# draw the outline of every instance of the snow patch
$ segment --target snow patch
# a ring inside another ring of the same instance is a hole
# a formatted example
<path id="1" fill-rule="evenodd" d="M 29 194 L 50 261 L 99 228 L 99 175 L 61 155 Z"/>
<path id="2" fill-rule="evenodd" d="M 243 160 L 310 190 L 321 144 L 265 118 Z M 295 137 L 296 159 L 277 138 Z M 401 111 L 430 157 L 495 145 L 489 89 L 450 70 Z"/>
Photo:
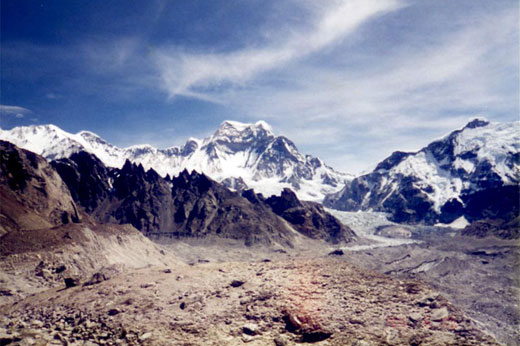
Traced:
<path id="1" fill-rule="evenodd" d="M 466 219 L 464 216 L 459 217 L 459 218 L 448 224 L 444 224 L 440 223 L 434 225 L 437 227 L 443 227 L 457 229 L 463 229 L 470 224 Z"/>

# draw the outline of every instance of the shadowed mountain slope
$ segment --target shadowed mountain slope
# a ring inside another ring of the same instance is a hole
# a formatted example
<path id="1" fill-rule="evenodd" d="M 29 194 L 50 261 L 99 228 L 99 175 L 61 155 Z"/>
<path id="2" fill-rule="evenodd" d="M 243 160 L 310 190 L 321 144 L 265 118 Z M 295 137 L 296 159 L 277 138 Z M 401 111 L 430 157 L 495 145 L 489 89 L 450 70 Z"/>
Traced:
<path id="1" fill-rule="evenodd" d="M 78 211 L 67 187 L 56 172 L 43 157 L 19 148 L 8 142 L 0 141 L 0 235 L 13 231 L 24 229 L 34 229 L 45 228 L 79 221 Z"/>
<path id="2" fill-rule="evenodd" d="M 127 161 L 121 169 L 107 167 L 93 155 L 85 152 L 73 153 L 70 158 L 57 160 L 52 163 L 70 189 L 77 203 L 100 222 L 130 223 L 147 235 L 155 237 L 191 237 L 198 238 L 212 236 L 243 241 L 247 245 L 260 244 L 269 245 L 292 246 L 295 238 L 303 236 L 337 243 L 350 241 L 355 237 L 352 231 L 343 226 L 316 204 L 299 201 L 294 193 L 287 189 L 282 196 L 289 195 L 296 207 L 282 215 L 273 210 L 268 203 L 255 203 L 202 174 L 185 170 L 172 179 L 163 178 L 152 169 L 145 171 L 143 167 Z"/>

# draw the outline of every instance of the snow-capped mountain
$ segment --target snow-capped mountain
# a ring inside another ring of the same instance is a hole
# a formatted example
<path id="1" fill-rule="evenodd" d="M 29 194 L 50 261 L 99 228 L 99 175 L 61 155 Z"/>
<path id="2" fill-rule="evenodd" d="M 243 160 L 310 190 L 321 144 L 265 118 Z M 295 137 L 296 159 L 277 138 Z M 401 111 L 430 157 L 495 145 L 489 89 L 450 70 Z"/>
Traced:
<path id="1" fill-rule="evenodd" d="M 350 182 L 339 192 L 327 196 L 324 201 L 325 205 L 336 209 L 352 211 L 361 210 L 369 210 L 390 212 L 395 221 L 436 223 L 437 222 L 449 223 L 462 216 L 469 220 L 491 217 L 507 218 L 518 214 L 520 170 L 520 122 L 506 123 L 493 123 L 480 119 L 475 119 L 462 128 L 414 153 L 394 152 L 391 156 L 379 163 L 373 172 L 356 178 Z"/>
<path id="2" fill-rule="evenodd" d="M 321 201 L 326 194 L 336 192 L 353 177 L 335 171 L 326 165 L 318 158 L 307 155 L 302 155 L 288 138 L 281 136 L 275 136 L 270 126 L 262 121 L 252 124 L 246 124 L 233 121 L 224 121 L 213 135 L 202 140 L 191 137 L 183 146 L 164 149 L 158 149 L 148 145 L 138 145 L 126 148 L 119 148 L 109 143 L 92 132 L 82 131 L 76 134 L 68 133 L 53 125 L 18 127 L 8 130 L 0 130 L 0 138 L 11 142 L 22 148 L 38 153 L 50 160 L 69 157 L 73 153 L 84 151 L 94 154 L 106 165 L 112 167 L 122 167 L 126 159 L 142 165 L 146 169 L 152 168 L 162 175 L 176 176 L 185 169 L 201 172 L 233 188 L 241 188 L 248 187 L 267 196 L 278 194 L 286 187 L 295 190 L 301 200 Z"/>

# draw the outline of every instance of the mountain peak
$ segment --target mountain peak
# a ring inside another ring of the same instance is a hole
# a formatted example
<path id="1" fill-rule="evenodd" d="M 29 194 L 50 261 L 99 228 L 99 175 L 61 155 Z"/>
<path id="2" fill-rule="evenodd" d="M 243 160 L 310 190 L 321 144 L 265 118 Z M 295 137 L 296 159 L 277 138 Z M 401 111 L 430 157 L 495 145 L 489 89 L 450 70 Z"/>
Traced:
<path id="1" fill-rule="evenodd" d="M 469 122 L 464 128 L 464 129 L 468 128 L 472 129 L 474 128 L 483 127 L 489 125 L 490 123 L 487 119 L 480 117 L 478 117 Z"/>
<path id="2" fill-rule="evenodd" d="M 255 122 L 255 126 L 259 128 L 262 128 L 267 131 L 272 133 L 273 131 L 271 126 L 266 122 L 262 120 Z"/>
<path id="3" fill-rule="evenodd" d="M 90 137 L 101 138 L 98 135 L 90 131 L 83 130 L 83 131 L 78 132 L 77 135 L 84 137 Z M 53 125 L 46 125 L 49 126 L 55 126 Z"/>
<path id="4" fill-rule="evenodd" d="M 215 134 L 218 135 L 236 135 L 241 134 L 245 132 L 260 133 L 264 133 L 269 136 L 274 136 L 271 126 L 266 122 L 261 120 L 255 123 L 242 123 L 237 121 L 227 120 L 222 122 Z"/>

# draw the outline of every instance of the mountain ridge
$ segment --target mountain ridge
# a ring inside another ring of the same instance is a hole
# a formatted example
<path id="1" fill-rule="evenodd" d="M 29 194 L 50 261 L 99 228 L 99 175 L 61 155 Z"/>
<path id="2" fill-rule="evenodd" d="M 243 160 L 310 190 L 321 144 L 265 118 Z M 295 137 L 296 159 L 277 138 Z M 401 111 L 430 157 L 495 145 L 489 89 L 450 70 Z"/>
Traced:
<path id="1" fill-rule="evenodd" d="M 194 238 L 217 237 L 242 241 L 247 245 L 260 244 L 271 246 L 290 247 L 303 236 L 308 238 L 325 240 L 334 243 L 349 242 L 355 238 L 353 231 L 342 225 L 332 216 L 310 202 L 300 202 L 292 191 L 288 190 L 298 207 L 294 212 L 301 216 L 298 220 L 273 212 L 268 203 L 252 203 L 249 199 L 200 173 L 184 169 L 178 176 L 164 178 L 152 169 L 146 170 L 142 164 L 136 164 L 127 160 L 121 169 L 107 167 L 95 155 L 85 152 L 77 152 L 69 157 L 52 161 L 51 164 L 68 187 L 75 202 L 97 221 L 103 223 L 129 223 L 149 237 L 184 238 Z M 317 229 L 312 233 L 308 229 L 310 223 Z"/>
<path id="2" fill-rule="evenodd" d="M 475 119 L 462 128 L 454 131 L 442 138 L 432 142 L 417 152 L 403 152 L 397 151 L 378 164 L 372 172 L 355 178 L 340 191 L 327 196 L 324 201 L 325 205 L 332 208 L 349 211 L 366 210 L 382 211 L 391 213 L 393 220 L 399 222 L 449 223 L 462 216 L 471 221 L 488 217 L 495 218 L 510 218 L 518 213 L 518 186 L 520 179 L 520 122 L 502 123 L 491 123 L 482 119 Z"/>
<path id="3" fill-rule="evenodd" d="M 300 153 L 292 141 L 283 136 L 275 136 L 270 125 L 263 121 L 259 121 L 253 124 L 247 124 L 234 121 L 224 121 L 212 135 L 203 139 L 189 138 L 184 145 L 160 149 L 147 144 L 134 145 L 126 148 L 120 148 L 111 144 L 91 131 L 83 131 L 73 134 L 67 132 L 54 125 L 45 125 L 18 127 L 8 130 L 0 130 L 0 138 L 7 140 L 22 148 L 38 153 L 50 160 L 65 158 L 79 151 L 85 151 L 96 155 L 106 166 L 121 168 L 126 160 L 142 164 L 147 169 L 152 168 L 162 176 L 179 174 L 183 169 L 194 170 L 201 172 L 220 182 L 230 179 L 242 179 L 246 186 L 266 195 L 277 194 L 286 187 L 293 188 L 301 199 L 317 201 L 321 201 L 325 195 L 339 190 L 344 183 L 353 177 L 339 172 L 326 165 L 321 159 Z"/>

